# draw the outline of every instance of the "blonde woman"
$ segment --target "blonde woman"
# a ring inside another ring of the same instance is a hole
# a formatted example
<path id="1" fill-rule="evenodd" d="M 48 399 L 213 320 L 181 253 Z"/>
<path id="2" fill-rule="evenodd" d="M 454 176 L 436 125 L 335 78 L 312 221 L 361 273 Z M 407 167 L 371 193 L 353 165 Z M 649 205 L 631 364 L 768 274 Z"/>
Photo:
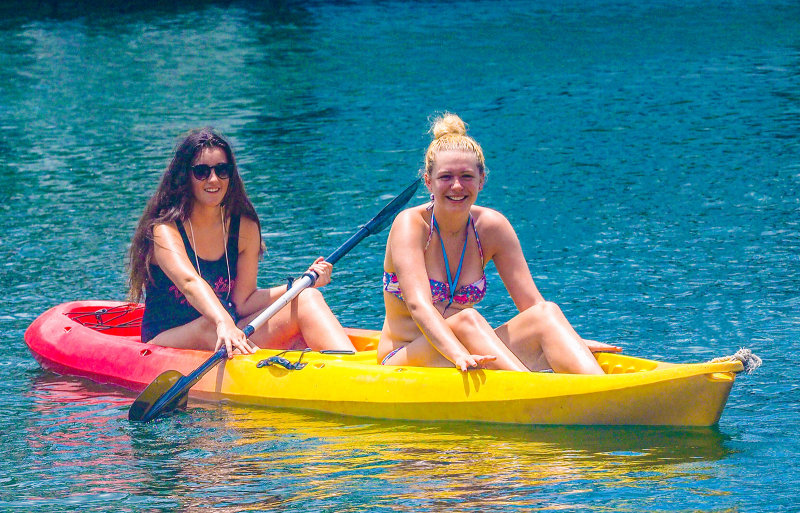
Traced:
<path id="1" fill-rule="evenodd" d="M 618 347 L 580 338 L 556 304 L 546 301 L 536 287 L 514 230 L 502 213 L 475 204 L 486 179 L 485 160 L 481 146 L 467 134 L 465 123 L 455 114 L 446 113 L 434 120 L 431 129 L 433 139 L 425 155 L 424 182 L 431 194 L 431 204 L 410 208 L 399 214 L 393 223 L 386 246 L 383 286 L 386 315 L 378 348 L 378 361 L 385 365 L 399 365 L 444 367 L 454 366 L 462 370 L 481 367 L 520 371 L 552 370 L 565 373 L 602 374 L 592 350 L 621 351 Z M 487 280 L 484 269 L 489 260 L 493 262 L 520 314 L 494 330 L 474 307 L 487 293 Z"/>

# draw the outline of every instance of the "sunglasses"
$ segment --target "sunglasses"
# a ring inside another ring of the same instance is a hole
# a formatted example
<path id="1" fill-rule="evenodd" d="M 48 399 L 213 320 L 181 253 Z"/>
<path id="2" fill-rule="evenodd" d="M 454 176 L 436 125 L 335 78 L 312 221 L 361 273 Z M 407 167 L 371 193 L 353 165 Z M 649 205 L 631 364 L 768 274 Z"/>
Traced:
<path id="1" fill-rule="evenodd" d="M 220 163 L 216 165 L 212 166 L 204 164 L 200 164 L 192 166 L 191 169 L 193 176 L 199 181 L 203 181 L 208 179 L 212 170 L 213 170 L 218 178 L 222 180 L 228 180 L 234 171 L 234 166 L 229 163 Z"/>

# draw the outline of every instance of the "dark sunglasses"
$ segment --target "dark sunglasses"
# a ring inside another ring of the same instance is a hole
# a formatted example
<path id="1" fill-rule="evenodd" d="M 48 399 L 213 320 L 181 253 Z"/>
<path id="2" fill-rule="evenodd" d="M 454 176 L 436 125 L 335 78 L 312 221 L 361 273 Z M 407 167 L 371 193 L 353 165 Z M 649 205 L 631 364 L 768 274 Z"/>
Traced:
<path id="1" fill-rule="evenodd" d="M 234 166 L 229 163 L 220 163 L 214 166 L 210 166 L 205 164 L 200 164 L 192 166 L 191 169 L 193 175 L 197 180 L 202 181 L 207 180 L 213 170 L 218 178 L 222 180 L 228 180 L 234 171 Z"/>

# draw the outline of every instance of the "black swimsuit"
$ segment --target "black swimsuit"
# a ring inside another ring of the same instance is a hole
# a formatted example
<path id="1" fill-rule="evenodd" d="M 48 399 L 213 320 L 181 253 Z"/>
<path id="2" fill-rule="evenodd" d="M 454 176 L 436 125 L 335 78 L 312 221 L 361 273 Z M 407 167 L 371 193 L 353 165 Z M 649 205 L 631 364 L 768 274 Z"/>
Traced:
<path id="1" fill-rule="evenodd" d="M 145 310 L 143 315 L 141 336 L 142 342 L 147 342 L 162 332 L 172 328 L 186 324 L 202 316 L 187 300 L 181 291 L 167 276 L 159 266 L 151 264 L 150 269 L 152 280 L 145 285 Z M 230 299 L 230 294 L 235 282 L 238 257 L 238 241 L 240 217 L 236 216 L 231 218 L 227 247 L 227 263 L 225 254 L 215 262 L 197 258 L 181 221 L 175 222 L 183 240 L 189 259 L 196 268 L 199 259 L 201 276 L 208 282 L 223 305 L 235 322 L 239 320 L 234 306 Z M 230 283 L 228 279 L 228 269 L 230 269 Z"/>

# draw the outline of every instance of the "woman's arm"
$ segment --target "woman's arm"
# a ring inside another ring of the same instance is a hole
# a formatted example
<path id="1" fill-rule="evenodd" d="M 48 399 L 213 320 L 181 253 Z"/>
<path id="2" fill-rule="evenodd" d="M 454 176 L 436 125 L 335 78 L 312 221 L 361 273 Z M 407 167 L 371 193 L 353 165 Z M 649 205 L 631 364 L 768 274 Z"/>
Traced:
<path id="1" fill-rule="evenodd" d="M 522 312 L 528 308 L 545 301 L 534 282 L 517 236 L 509 221 L 501 213 L 491 210 L 484 210 L 489 214 L 485 219 L 487 227 L 482 230 L 489 235 L 490 241 L 487 245 L 491 254 L 487 257 L 493 260 L 500 276 L 518 310 Z M 564 318 L 571 332 L 578 338 L 583 341 L 591 351 L 608 351 L 617 352 L 622 351 L 620 347 L 580 337 L 568 321 Z"/>
<path id="2" fill-rule="evenodd" d="M 517 308 L 520 312 L 545 300 L 536 286 L 525 258 L 518 238 L 510 222 L 499 212 L 488 209 L 482 209 L 482 214 L 479 219 L 479 230 L 486 254 L 486 259 L 494 261 L 497 270 L 504 284 Z"/>
<path id="3" fill-rule="evenodd" d="M 412 318 L 428 341 L 444 356 L 462 370 L 479 365 L 479 363 L 460 342 L 446 322 L 442 315 L 433 304 L 428 275 L 425 267 L 424 247 L 427 236 L 427 228 L 419 213 L 414 209 L 409 209 L 398 215 L 391 228 L 387 243 L 390 257 L 402 291 L 406 306 Z"/>
<path id="4" fill-rule="evenodd" d="M 204 317 L 216 327 L 217 339 L 216 350 L 224 344 L 228 349 L 229 356 L 236 348 L 245 353 L 251 353 L 255 350 L 247 341 L 243 334 L 235 325 L 231 317 L 222 305 L 209 284 L 200 276 L 191 263 L 182 239 L 175 225 L 171 223 L 156 225 L 153 230 L 154 240 L 154 258 L 156 263 L 166 275 L 184 295 L 188 302 Z"/>
<path id="5" fill-rule="evenodd" d="M 255 313 L 260 309 L 262 303 L 254 293 L 257 291 L 257 278 L 261 244 L 261 236 L 259 232 L 257 223 L 247 217 L 241 216 L 238 246 L 239 250 L 236 278 L 231 298 L 240 317 L 246 317 Z"/>
<path id="6" fill-rule="evenodd" d="M 239 253 L 237 267 L 237 275 L 231 298 L 240 316 L 245 317 L 261 311 L 264 307 L 264 298 L 258 294 L 257 282 L 258 264 L 261 245 L 261 239 L 257 224 L 249 218 L 242 217 L 240 222 Z M 318 277 L 314 285 L 315 289 L 330 284 L 333 265 L 318 257 L 308 269 L 315 271 Z"/>

